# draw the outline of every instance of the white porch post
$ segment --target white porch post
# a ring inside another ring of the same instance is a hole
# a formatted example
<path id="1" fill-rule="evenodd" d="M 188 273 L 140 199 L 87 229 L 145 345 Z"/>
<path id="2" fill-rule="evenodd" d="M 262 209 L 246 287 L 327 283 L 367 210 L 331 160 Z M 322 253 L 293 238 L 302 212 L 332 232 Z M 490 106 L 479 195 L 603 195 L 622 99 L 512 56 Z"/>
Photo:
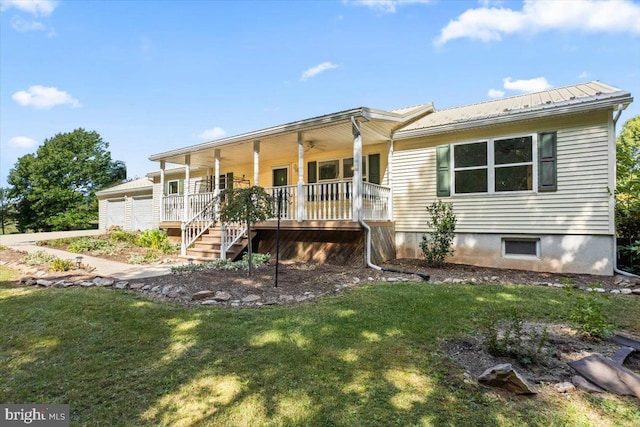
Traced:
<path id="1" fill-rule="evenodd" d="M 164 202 L 165 194 L 165 170 L 166 164 L 164 160 L 160 160 L 160 189 L 161 187 L 160 194 L 161 194 L 160 201 L 160 222 L 164 221 L 165 217 L 165 206 Z"/>
<path id="2" fill-rule="evenodd" d="M 215 149 L 214 152 L 214 187 L 213 192 L 215 197 L 219 196 L 220 190 L 220 149 Z"/>
<path id="3" fill-rule="evenodd" d="M 353 150 L 353 163 L 354 167 L 352 191 L 353 197 L 353 212 L 352 219 L 355 221 L 362 219 L 362 138 L 361 133 L 355 118 L 352 117 Z"/>
<path id="4" fill-rule="evenodd" d="M 387 158 L 387 185 L 390 190 L 389 195 L 389 199 L 387 205 L 388 210 L 387 215 L 388 220 L 392 221 L 393 219 L 393 164 L 394 142 L 393 140 L 389 140 L 387 144 L 388 153 Z"/>
<path id="5" fill-rule="evenodd" d="M 253 142 L 253 150 L 254 168 L 253 166 L 254 172 L 253 186 L 258 186 L 259 184 L 259 161 L 260 145 L 260 141 L 258 140 Z"/>
<path id="6" fill-rule="evenodd" d="M 185 155 L 185 178 L 183 188 L 183 217 L 181 229 L 182 231 L 181 254 L 186 257 L 186 242 L 185 229 L 186 223 L 189 218 L 189 191 L 190 169 L 190 155 Z"/>
<path id="7" fill-rule="evenodd" d="M 297 135 L 298 141 L 298 170 L 297 193 L 297 221 L 300 222 L 306 219 L 305 210 L 304 185 L 304 148 L 303 133 L 299 131 Z"/>

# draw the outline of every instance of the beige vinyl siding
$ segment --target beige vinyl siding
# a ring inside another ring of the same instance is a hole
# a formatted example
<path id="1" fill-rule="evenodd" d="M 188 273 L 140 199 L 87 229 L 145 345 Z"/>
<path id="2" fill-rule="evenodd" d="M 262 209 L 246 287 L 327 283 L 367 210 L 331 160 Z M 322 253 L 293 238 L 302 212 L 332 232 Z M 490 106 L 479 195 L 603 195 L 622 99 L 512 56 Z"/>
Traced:
<path id="1" fill-rule="evenodd" d="M 451 134 L 428 137 L 415 141 L 397 143 L 394 155 L 394 210 L 397 231 L 425 232 L 428 218 L 425 207 L 436 199 L 435 149 L 437 145 L 517 134 L 533 134 L 542 131 L 557 130 L 558 191 L 552 192 L 532 192 L 508 194 L 456 195 L 439 199 L 454 202 L 454 210 L 458 218 L 457 231 L 471 233 L 576 234 L 612 234 L 612 219 L 610 213 L 609 176 L 609 116 L 605 111 L 566 118 L 489 128 L 463 135 Z"/>
<path id="2" fill-rule="evenodd" d="M 153 203 L 152 215 L 153 219 L 153 228 L 159 228 L 160 224 L 161 216 L 161 207 L 163 195 L 163 189 L 160 183 L 160 177 L 155 177 L 154 181 L 152 193 Z"/>
<path id="3" fill-rule="evenodd" d="M 100 230 L 106 230 L 106 218 L 107 200 L 105 199 L 99 199 L 99 224 L 98 226 Z"/>

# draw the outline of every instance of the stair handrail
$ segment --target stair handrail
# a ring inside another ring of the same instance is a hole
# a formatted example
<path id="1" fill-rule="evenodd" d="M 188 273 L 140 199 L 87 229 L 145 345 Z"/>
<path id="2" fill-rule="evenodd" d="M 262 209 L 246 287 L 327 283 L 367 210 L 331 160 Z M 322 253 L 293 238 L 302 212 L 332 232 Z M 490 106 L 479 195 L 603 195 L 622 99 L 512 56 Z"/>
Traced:
<path id="1" fill-rule="evenodd" d="M 221 226 L 220 259 L 226 259 L 226 254 L 229 249 L 236 243 L 241 240 L 247 231 L 246 225 L 238 222 L 231 223 L 222 223 Z"/>
<path id="2" fill-rule="evenodd" d="M 204 207 L 187 221 L 183 221 L 181 225 L 181 255 L 186 256 L 187 248 L 193 243 L 218 220 L 217 198 L 214 198 L 206 203 Z"/>

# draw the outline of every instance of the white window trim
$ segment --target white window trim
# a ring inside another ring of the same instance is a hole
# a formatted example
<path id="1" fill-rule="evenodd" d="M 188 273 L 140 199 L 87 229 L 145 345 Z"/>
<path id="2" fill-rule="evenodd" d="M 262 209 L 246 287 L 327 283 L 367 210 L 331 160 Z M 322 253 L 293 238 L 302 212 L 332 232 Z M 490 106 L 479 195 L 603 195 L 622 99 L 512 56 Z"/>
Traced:
<path id="1" fill-rule="evenodd" d="M 466 196 L 499 195 L 525 194 L 537 193 L 538 187 L 538 147 L 537 134 L 533 133 L 525 133 L 523 134 L 514 134 L 476 140 L 458 142 L 452 144 L 453 149 L 450 152 L 450 174 L 451 192 L 452 196 L 462 197 Z M 513 138 L 521 138 L 524 137 L 532 137 L 532 162 L 527 162 L 495 165 L 495 158 L 494 141 L 501 140 Z M 532 164 L 532 190 L 512 191 L 495 191 L 495 170 L 503 167 L 529 165 Z M 456 146 L 487 142 L 487 166 L 477 166 L 456 168 L 454 155 Z M 456 193 L 455 188 L 455 171 L 476 170 L 479 169 L 487 169 L 487 192 L 465 193 Z"/>
<path id="2" fill-rule="evenodd" d="M 275 186 L 275 182 L 273 182 L 273 174 L 274 170 L 285 169 L 287 170 L 287 183 L 286 187 L 291 185 L 291 169 L 289 164 L 284 164 L 286 165 L 277 165 L 271 166 L 271 182 L 272 180 L 271 186 Z"/>
<path id="3" fill-rule="evenodd" d="M 501 251 L 502 257 L 506 258 L 515 259 L 525 259 L 529 260 L 536 259 L 541 259 L 541 239 L 537 237 L 503 236 L 501 239 Z M 506 254 L 506 241 L 534 242 L 536 246 L 536 255 L 516 254 Z"/>
<path id="4" fill-rule="evenodd" d="M 167 181 L 167 195 L 178 195 L 180 194 L 180 190 L 179 179 L 175 180 L 171 180 Z M 176 183 L 176 190 L 178 190 L 174 193 L 170 192 L 171 188 L 171 183 L 175 183 L 174 182 Z"/>

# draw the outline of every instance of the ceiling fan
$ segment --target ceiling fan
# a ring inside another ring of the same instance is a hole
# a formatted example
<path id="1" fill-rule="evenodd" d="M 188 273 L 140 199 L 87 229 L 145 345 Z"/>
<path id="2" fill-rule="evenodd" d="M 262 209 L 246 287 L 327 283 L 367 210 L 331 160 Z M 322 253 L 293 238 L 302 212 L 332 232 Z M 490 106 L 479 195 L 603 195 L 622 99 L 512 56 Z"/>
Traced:
<path id="1" fill-rule="evenodd" d="M 305 152 L 307 152 L 313 149 L 318 150 L 316 151 L 322 152 L 326 151 L 326 146 L 322 144 L 320 144 L 315 141 L 305 141 Z"/>

